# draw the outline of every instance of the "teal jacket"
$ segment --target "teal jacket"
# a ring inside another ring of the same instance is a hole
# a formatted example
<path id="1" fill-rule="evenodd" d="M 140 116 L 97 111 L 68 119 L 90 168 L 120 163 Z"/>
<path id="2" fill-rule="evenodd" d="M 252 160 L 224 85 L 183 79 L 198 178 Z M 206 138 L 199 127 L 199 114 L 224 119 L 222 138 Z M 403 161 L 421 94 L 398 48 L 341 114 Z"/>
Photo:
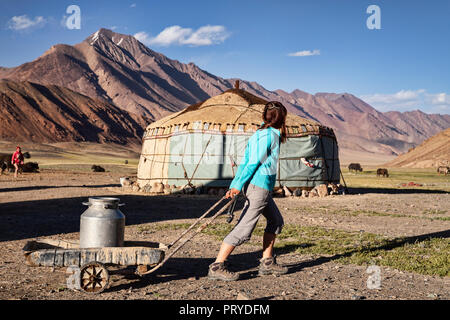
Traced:
<path id="1" fill-rule="evenodd" d="M 280 131 L 271 127 L 265 128 L 267 129 L 258 130 L 251 136 L 246 147 L 244 156 L 241 161 L 240 165 L 230 187 L 241 191 L 245 184 L 250 181 L 250 183 L 256 186 L 272 191 L 275 185 L 280 146 Z"/>

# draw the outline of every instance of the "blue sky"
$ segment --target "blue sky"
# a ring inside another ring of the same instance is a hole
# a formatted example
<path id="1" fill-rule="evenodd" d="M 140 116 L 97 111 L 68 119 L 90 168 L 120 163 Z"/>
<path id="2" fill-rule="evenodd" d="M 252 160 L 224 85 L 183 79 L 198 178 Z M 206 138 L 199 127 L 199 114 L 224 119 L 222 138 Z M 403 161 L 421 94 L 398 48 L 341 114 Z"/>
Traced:
<path id="1" fill-rule="evenodd" d="M 102 27 L 113 29 L 117 32 L 134 35 L 154 50 L 186 63 L 193 62 L 209 72 L 225 78 L 235 77 L 258 82 L 269 90 L 282 89 L 289 92 L 297 88 L 310 93 L 323 92 L 348 92 L 362 98 L 381 111 L 394 110 L 402 111 L 419 109 L 425 112 L 450 114 L 450 4 L 449 0 L 417 1 L 338 0 L 282 1 L 251 0 L 229 1 L 138 1 L 66 1 L 62 0 L 46 1 L 12 1 L 0 0 L 0 41 L 4 46 L 0 52 L 0 66 L 12 67 L 35 59 L 55 43 L 77 44 Z M 67 6 L 77 4 L 81 10 L 81 30 L 70 30 L 64 26 Z M 369 30 L 365 21 L 372 15 L 365 12 L 370 5 L 378 5 L 381 12 L 381 29 Z"/>

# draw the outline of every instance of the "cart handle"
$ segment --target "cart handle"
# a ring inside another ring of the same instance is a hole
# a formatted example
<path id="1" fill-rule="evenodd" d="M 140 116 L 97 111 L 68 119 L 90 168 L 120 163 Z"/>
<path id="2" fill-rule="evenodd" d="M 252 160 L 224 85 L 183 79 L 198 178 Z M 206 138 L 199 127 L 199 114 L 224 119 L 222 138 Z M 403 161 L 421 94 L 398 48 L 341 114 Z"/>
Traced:
<path id="1" fill-rule="evenodd" d="M 203 230 L 214 220 L 224 212 L 228 208 L 235 202 L 233 201 L 229 201 L 216 213 L 207 221 L 198 227 L 196 231 L 191 235 L 184 240 L 167 255 L 164 260 L 150 270 L 140 274 L 137 270 L 137 274 L 141 276 L 152 273 L 158 269 L 163 265 L 181 248 L 196 235 Z M 226 197 L 224 196 L 215 204 L 187 230 L 191 230 L 200 220 L 202 218 L 208 213 L 216 207 Z M 172 245 L 180 240 L 183 237 L 181 236 L 175 241 L 174 241 Z M 184 236 L 187 232 L 186 231 L 182 233 Z"/>
<path id="2" fill-rule="evenodd" d="M 213 210 L 225 199 L 225 195 L 211 207 L 200 217 L 186 230 L 175 240 L 166 247 L 169 248 L 170 248 L 176 243 L 185 235 L 191 230 L 204 218 Z"/>

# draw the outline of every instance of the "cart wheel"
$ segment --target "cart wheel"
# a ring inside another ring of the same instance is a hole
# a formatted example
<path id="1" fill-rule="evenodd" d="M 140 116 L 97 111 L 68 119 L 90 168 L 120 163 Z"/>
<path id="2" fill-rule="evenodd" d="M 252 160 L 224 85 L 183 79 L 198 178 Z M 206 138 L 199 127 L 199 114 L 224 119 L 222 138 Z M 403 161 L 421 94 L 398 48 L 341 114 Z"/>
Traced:
<path id="1" fill-rule="evenodd" d="M 80 270 L 80 286 L 82 290 L 88 293 L 101 293 L 105 289 L 106 289 L 109 283 L 109 274 L 106 268 L 102 263 L 96 262 L 90 262 L 83 265 Z"/>

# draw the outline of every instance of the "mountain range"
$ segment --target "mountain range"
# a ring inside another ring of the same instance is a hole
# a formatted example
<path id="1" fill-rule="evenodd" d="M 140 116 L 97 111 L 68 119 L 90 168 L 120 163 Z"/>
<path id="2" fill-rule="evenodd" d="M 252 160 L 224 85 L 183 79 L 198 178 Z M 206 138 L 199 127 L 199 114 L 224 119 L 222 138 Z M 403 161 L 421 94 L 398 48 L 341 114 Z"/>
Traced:
<path id="1" fill-rule="evenodd" d="M 10 80 L 0 80 L 0 140 L 34 142 L 81 142 L 85 141 L 103 143 L 109 142 L 119 144 L 139 144 L 143 133 L 143 123 L 139 123 L 131 117 L 129 113 L 113 105 L 103 101 L 93 99 L 66 88 L 52 85 L 46 86 L 29 82 L 18 82 Z"/>
<path id="2" fill-rule="evenodd" d="M 132 36 L 121 34 L 105 29 L 100 29 L 80 43 L 74 45 L 58 44 L 53 46 L 42 55 L 33 61 L 11 68 L 0 68 L 0 78 L 37 83 L 45 86 L 52 85 L 69 89 L 91 98 L 125 110 L 135 122 L 143 126 L 148 123 L 215 95 L 233 87 L 235 80 L 240 80 L 240 87 L 251 93 L 267 100 L 277 100 L 283 103 L 289 111 L 301 116 L 315 120 L 335 130 L 341 148 L 390 155 L 400 154 L 418 145 L 426 139 L 445 129 L 450 127 L 450 115 L 427 114 L 420 111 L 402 112 L 380 112 L 352 94 L 346 93 L 322 93 L 310 94 L 297 89 L 289 93 L 282 90 L 269 91 L 258 83 L 237 79 L 225 79 L 201 69 L 193 63 L 186 64 L 169 58 L 147 47 Z"/>

